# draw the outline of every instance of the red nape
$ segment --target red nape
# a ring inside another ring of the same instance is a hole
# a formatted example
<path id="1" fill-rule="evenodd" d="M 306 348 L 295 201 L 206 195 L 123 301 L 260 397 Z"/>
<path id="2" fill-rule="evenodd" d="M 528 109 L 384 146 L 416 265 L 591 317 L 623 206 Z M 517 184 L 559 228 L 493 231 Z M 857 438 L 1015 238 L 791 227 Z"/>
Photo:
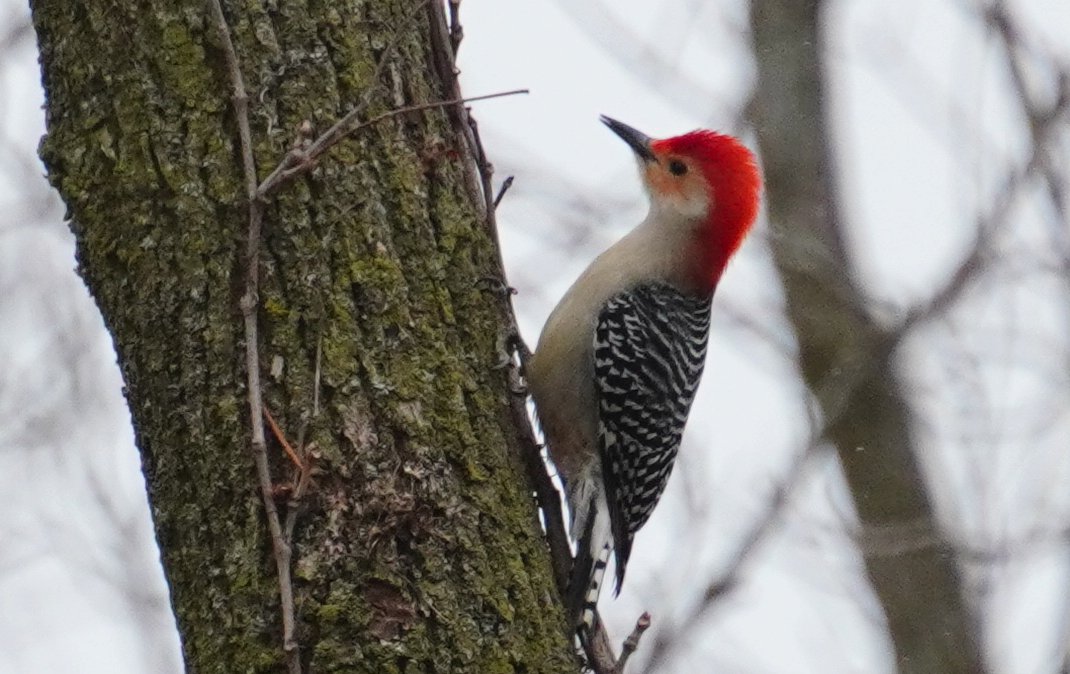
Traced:
<path id="1" fill-rule="evenodd" d="M 712 205 L 704 232 L 705 239 L 699 243 L 705 255 L 711 288 L 716 285 L 729 259 L 737 250 L 756 219 L 759 207 L 762 180 L 754 154 L 733 137 L 707 130 L 697 130 L 680 136 L 654 141 L 650 147 L 658 154 L 674 154 L 693 159 L 700 166 L 707 181 Z"/>

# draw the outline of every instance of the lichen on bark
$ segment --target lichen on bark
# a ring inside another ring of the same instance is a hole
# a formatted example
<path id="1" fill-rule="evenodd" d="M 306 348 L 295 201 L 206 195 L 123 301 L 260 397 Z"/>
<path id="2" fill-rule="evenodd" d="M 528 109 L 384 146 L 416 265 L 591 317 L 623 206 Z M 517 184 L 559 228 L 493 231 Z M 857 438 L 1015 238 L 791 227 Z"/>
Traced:
<path id="1" fill-rule="evenodd" d="M 313 171 L 285 188 L 266 210 L 261 260 L 260 345 L 265 401 L 290 438 L 315 448 L 319 457 L 313 489 L 302 501 L 293 548 L 298 637 L 307 671 L 428 672 L 553 672 L 574 670 L 545 548 L 506 410 L 508 391 L 503 373 L 494 368 L 503 316 L 482 280 L 495 274 L 498 252 L 463 181 L 470 153 L 441 109 L 391 119 L 345 141 Z M 77 240 L 79 265 L 114 337 L 147 474 L 153 511 L 191 672 L 282 672 L 278 587 L 250 454 L 240 311 L 245 209 L 233 108 L 220 46 L 200 1 L 34 0 L 47 100 L 48 135 L 40 148 L 52 182 L 65 198 Z M 446 87 L 433 66 L 427 23 L 438 15 L 411 2 L 254 1 L 224 4 L 252 101 L 250 118 L 260 179 L 283 157 L 305 119 L 319 132 L 346 113 L 373 84 L 375 65 L 398 30 L 397 47 L 367 114 L 442 98 Z M 293 479 L 294 468 L 272 442 L 272 471 L 278 483 Z"/>

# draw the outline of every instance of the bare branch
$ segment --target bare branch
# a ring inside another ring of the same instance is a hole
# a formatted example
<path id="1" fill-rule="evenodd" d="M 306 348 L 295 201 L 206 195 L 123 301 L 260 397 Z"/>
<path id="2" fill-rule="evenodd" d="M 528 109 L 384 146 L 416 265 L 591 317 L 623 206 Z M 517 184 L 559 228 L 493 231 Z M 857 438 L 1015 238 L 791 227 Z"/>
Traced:
<path id="1" fill-rule="evenodd" d="M 575 26 L 625 68 L 633 76 L 642 81 L 679 109 L 700 117 L 714 117 L 730 121 L 725 128 L 738 129 L 742 127 L 741 109 L 727 100 L 725 96 L 702 81 L 689 76 L 673 61 L 651 45 L 645 37 L 637 33 L 613 11 L 613 4 L 594 0 L 558 0 L 558 7 L 573 19 Z"/>
<path id="2" fill-rule="evenodd" d="M 514 181 L 514 176 L 508 176 L 501 185 L 493 203 L 495 210 L 499 205 L 506 193 L 512 185 Z"/>
<path id="3" fill-rule="evenodd" d="M 365 110 L 381 87 L 381 80 L 404 32 L 399 28 L 382 51 L 375 69 L 369 80 L 369 85 L 351 111 L 338 123 L 334 125 L 328 133 L 337 129 L 344 121 L 356 119 Z M 305 160 L 306 155 L 296 143 L 294 148 L 285 156 L 280 164 L 260 186 L 257 196 L 261 200 L 265 198 L 269 192 L 290 177 L 283 175 Z M 420 0 L 401 21 L 401 26 L 408 26 L 427 5 L 429 0 Z"/>
<path id="4" fill-rule="evenodd" d="M 596 612 L 591 630 L 594 634 L 585 634 L 580 637 L 581 644 L 586 658 L 586 666 L 595 674 L 620 674 L 617 668 L 617 659 L 614 655 L 610 639 L 601 622 L 600 616 Z"/>
<path id="5" fill-rule="evenodd" d="M 515 427 L 520 430 L 520 438 L 529 479 L 536 496 L 536 501 L 542 512 L 555 577 L 561 597 L 565 597 L 572 557 L 567 533 L 565 529 L 561 497 L 548 472 L 541 448 L 534 435 L 527 409 L 526 394 L 512 396 L 510 411 Z M 498 271 L 502 288 L 509 288 L 501 259 L 495 210 L 497 200 L 493 195 L 493 167 L 487 158 L 475 120 L 469 117 L 470 138 L 485 201 L 486 226 L 498 253 Z M 502 298 L 502 309 L 507 322 L 505 340 L 506 345 L 517 352 L 522 370 L 531 354 L 520 333 L 511 299 L 511 292 L 499 293 Z M 520 373 L 510 367 L 511 390 L 521 391 Z M 498 197 L 505 193 L 505 183 Z"/>
<path id="6" fill-rule="evenodd" d="M 1006 54 L 1016 99 L 1028 121 L 1033 150 L 1038 156 L 1050 199 L 1064 227 L 1070 225 L 1065 184 L 1049 146 L 1051 142 L 1056 123 L 1070 111 L 1070 72 L 1056 65 L 1054 57 L 1049 58 L 1051 69 L 1056 73 L 1057 96 L 1048 106 L 1036 99 L 1027 85 L 1027 79 L 1022 61 L 1028 50 L 1024 38 L 1025 34 L 1011 16 L 1003 0 L 999 0 L 982 12 L 985 19 L 1001 41 Z"/>
<path id="7" fill-rule="evenodd" d="M 20 44 L 31 39 L 34 35 L 32 22 L 28 19 L 14 22 L 9 26 L 4 34 L 0 34 L 0 56 L 13 49 Z"/>
<path id="8" fill-rule="evenodd" d="M 464 36 L 463 28 L 460 22 L 459 15 L 461 0 L 449 0 L 450 19 L 449 26 L 449 35 L 451 47 L 455 58 L 461 42 Z"/>
<path id="9" fill-rule="evenodd" d="M 296 148 L 290 152 L 261 185 L 257 191 L 257 198 L 263 199 L 287 181 L 314 168 L 318 159 L 345 138 L 359 130 L 366 128 L 388 119 L 412 112 L 452 106 L 477 101 L 528 93 L 527 88 L 479 96 L 412 105 L 388 111 L 363 122 L 357 123 L 361 107 L 355 108 L 318 138 L 306 150 Z"/>
<path id="10" fill-rule="evenodd" d="M 288 456 L 298 469 L 303 469 L 304 463 L 297 455 L 274 419 L 265 404 L 262 409 L 264 416 L 268 423 L 273 433 Z"/>
<path id="11" fill-rule="evenodd" d="M 627 662 L 630 657 L 637 649 L 642 636 L 651 624 L 651 617 L 649 613 L 644 612 L 637 621 L 635 627 L 632 632 L 622 645 L 621 654 L 616 664 L 616 671 L 623 674 Z"/>
<path id="12" fill-rule="evenodd" d="M 941 288 L 925 302 L 911 310 L 903 322 L 891 332 L 887 341 L 887 354 L 908 334 L 916 327 L 930 320 L 944 316 L 949 308 L 961 297 L 985 266 L 984 262 L 992 253 L 992 243 L 997 232 L 1004 227 L 1010 216 L 1015 197 L 1031 178 L 1044 169 L 1046 163 L 1045 152 L 1034 144 L 1032 154 L 1024 166 L 1011 170 L 1006 176 L 986 212 L 979 216 L 974 240 L 969 252 Z"/>
<path id="13" fill-rule="evenodd" d="M 653 670 L 662 662 L 680 640 L 695 629 L 730 592 L 737 586 L 742 575 L 760 544 L 765 541 L 785 509 L 796 486 L 800 483 L 811 458 L 816 454 L 823 437 L 818 436 L 802 451 L 797 454 L 780 484 L 773 491 L 764 512 L 740 544 L 723 572 L 709 582 L 703 593 L 703 600 L 675 626 L 663 627 L 657 632 L 647 670 Z"/>
<path id="14" fill-rule="evenodd" d="M 251 433 L 251 447 L 270 533 L 279 582 L 283 630 L 283 651 L 290 674 L 301 674 L 300 651 L 294 635 L 294 604 L 290 566 L 292 551 L 284 536 L 275 500 L 266 447 L 260 374 L 259 341 L 257 320 L 259 273 L 259 254 L 262 217 L 261 203 L 256 197 L 257 181 L 248 114 L 248 98 L 228 26 L 219 0 L 208 0 L 208 9 L 222 45 L 232 88 L 232 101 L 238 126 L 249 211 L 245 264 L 246 268 L 245 288 L 240 303 L 244 326 L 246 350 L 247 388 Z"/>

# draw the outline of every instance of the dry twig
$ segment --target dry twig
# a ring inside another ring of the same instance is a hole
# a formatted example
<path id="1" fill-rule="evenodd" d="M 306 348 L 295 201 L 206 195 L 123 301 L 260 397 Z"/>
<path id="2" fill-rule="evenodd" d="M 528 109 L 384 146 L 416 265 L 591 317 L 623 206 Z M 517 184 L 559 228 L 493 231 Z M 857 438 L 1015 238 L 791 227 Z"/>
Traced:
<path id="1" fill-rule="evenodd" d="M 520 440 L 529 477 L 536 495 L 537 504 L 544 514 L 544 524 L 556 581 L 561 595 L 565 596 L 572 557 L 564 520 L 560 494 L 549 475 L 541 449 L 533 433 L 526 405 L 526 395 L 516 395 L 510 402 L 510 411 L 516 428 L 521 429 Z M 508 187 L 504 183 L 496 200 L 493 188 L 493 167 L 487 159 L 475 121 L 469 117 L 470 137 L 485 201 L 486 225 L 496 249 L 500 251 L 495 213 L 497 203 Z M 501 295 L 506 322 L 506 345 L 517 352 L 522 369 L 531 352 L 519 332 L 510 293 L 504 291 Z M 498 272 L 503 288 L 509 288 L 499 251 Z M 517 380 L 511 390 L 524 390 Z M 519 373 L 512 369 L 511 376 L 519 380 Z"/>
<path id="2" fill-rule="evenodd" d="M 518 439 L 531 487 L 535 494 L 537 506 L 541 509 L 554 574 L 561 598 L 566 596 L 572 555 L 564 520 L 561 496 L 548 473 L 548 466 L 533 431 L 520 381 L 524 366 L 531 354 L 520 333 L 504 268 L 496 218 L 496 209 L 512 182 L 511 176 L 505 180 L 496 195 L 493 189 L 493 166 L 488 159 L 479 134 L 478 126 L 458 97 L 458 105 L 447 108 L 452 114 L 458 134 L 463 138 L 475 159 L 474 174 L 469 182 L 473 198 L 483 198 L 485 224 L 489 236 L 498 252 L 496 270 L 500 288 L 501 308 L 506 325 L 503 343 L 517 354 L 520 368 L 512 367 L 512 357 L 507 358 L 509 389 L 519 394 L 510 397 L 509 408 L 514 427 L 518 430 Z M 435 62 L 448 93 L 456 97 L 459 87 L 456 78 L 457 71 L 454 59 L 455 45 L 452 37 L 462 35 L 456 12 L 459 3 L 451 1 L 452 29 L 449 35 L 432 32 L 435 53 L 445 53 L 448 57 Z M 596 614 L 596 628 L 598 641 L 608 644 L 608 638 Z M 608 667 L 594 670 L 600 674 L 612 674 L 616 669 L 610 652 Z M 431 11 L 442 13 L 442 7 L 436 4 Z"/>
<path id="3" fill-rule="evenodd" d="M 637 649 L 642 636 L 651 624 L 651 617 L 648 612 L 644 612 L 637 621 L 633 631 L 622 645 L 621 654 L 616 664 L 616 671 L 623 674 L 627 661 L 630 657 Z"/>
<path id="4" fill-rule="evenodd" d="M 1010 72 L 1012 84 L 1015 90 L 1015 99 L 1020 105 L 1027 120 L 1033 151 L 1039 155 L 1040 168 L 1045 180 L 1045 187 L 1053 207 L 1064 227 L 1070 224 L 1070 214 L 1068 210 L 1065 175 L 1061 175 L 1057 153 L 1051 145 L 1058 121 L 1065 117 L 1070 109 L 1070 72 L 1056 65 L 1054 57 L 1049 58 L 1049 68 L 1055 72 L 1057 92 L 1055 100 L 1049 104 L 1039 101 L 1028 85 L 1028 79 L 1023 61 L 1030 52 L 1036 52 L 1032 45 L 1025 44 L 1025 33 L 1014 20 L 1004 2 L 1000 0 L 981 12 L 1002 43 Z"/>
<path id="5" fill-rule="evenodd" d="M 736 587 L 745 569 L 759 546 L 768 536 L 784 511 L 795 488 L 801 481 L 806 468 L 823 440 L 823 434 L 812 439 L 810 444 L 795 457 L 784 478 L 773 491 L 767 508 L 740 544 L 723 572 L 709 583 L 703 593 L 703 599 L 680 623 L 667 629 L 659 629 L 654 642 L 648 668 L 653 669 L 668 655 L 679 639 L 692 630 Z"/>
<path id="6" fill-rule="evenodd" d="M 370 84 L 348 114 L 319 139 L 325 142 L 332 140 L 324 137 L 333 132 L 342 134 L 339 138 L 334 138 L 329 147 L 331 147 L 349 132 L 344 129 L 345 123 L 350 123 L 363 113 L 381 87 L 382 78 L 404 32 L 400 27 L 380 54 L 378 63 L 369 80 Z M 307 160 L 307 149 L 301 144 L 296 144 L 279 164 L 259 186 L 256 197 L 262 201 L 267 195 L 291 177 L 287 172 Z M 420 0 L 400 22 L 400 26 L 409 26 L 425 7 L 429 0 Z M 303 170 L 312 169 L 311 164 Z"/>
<path id="7" fill-rule="evenodd" d="M 496 210 L 506 193 L 512 185 L 514 181 L 514 176 L 507 176 L 501 185 L 497 194 L 493 202 L 494 209 Z"/>
<path id="8" fill-rule="evenodd" d="M 349 133 L 403 113 L 452 105 L 456 100 L 410 106 L 385 113 L 350 128 L 371 100 L 402 32 L 398 32 L 381 55 L 370 86 L 353 110 L 327 132 L 308 145 L 301 137 L 280 164 L 263 183 L 258 184 L 250 130 L 248 99 L 231 35 L 219 0 L 208 0 L 208 10 L 222 47 L 232 89 L 232 101 L 238 126 L 243 172 L 249 211 L 245 257 L 245 287 L 240 301 L 246 346 L 247 392 L 250 411 L 251 446 L 278 574 L 283 628 L 283 649 L 290 674 L 301 674 L 300 653 L 295 636 L 294 599 L 291 572 L 293 531 L 296 523 L 297 503 L 310 486 L 315 453 L 304 449 L 305 459 L 296 455 L 262 402 L 257 314 L 259 305 L 259 255 L 265 198 L 287 180 L 312 168 L 316 161 Z M 267 454 L 264 426 L 265 415 L 287 453 L 300 469 L 284 527 L 280 520 Z M 411 21 L 427 5 L 424 0 L 409 14 L 404 23 Z M 318 408 L 319 359 L 317 355 L 317 392 L 313 407 Z M 496 94 L 480 98 L 490 98 L 508 94 Z"/>
<path id="9" fill-rule="evenodd" d="M 232 88 L 232 100 L 238 125 L 242 160 L 249 211 L 245 261 L 245 288 L 240 301 L 246 346 L 247 391 L 252 438 L 251 447 L 268 524 L 279 582 L 283 630 L 283 650 L 290 674 L 301 674 L 300 652 L 294 634 L 294 604 L 290 566 L 292 550 L 284 538 L 274 494 L 266 448 L 260 375 L 259 341 L 257 319 L 259 284 L 259 254 L 263 207 L 256 197 L 257 184 L 248 113 L 248 98 L 228 26 L 219 0 L 208 0 L 208 9 L 222 45 Z"/>
<path id="10" fill-rule="evenodd" d="M 513 182 L 513 176 L 506 177 L 496 194 L 493 188 L 493 166 L 487 157 L 476 121 L 471 117 L 469 109 L 461 106 L 467 99 L 457 99 L 457 117 L 461 132 L 474 156 L 477 175 L 478 195 L 484 199 L 485 225 L 498 253 L 497 268 L 503 313 L 507 323 L 504 340 L 507 349 L 515 352 L 520 366 L 513 367 L 511 353 L 504 363 L 509 366 L 510 390 L 519 393 L 510 398 L 510 413 L 515 426 L 521 433 L 519 439 L 528 475 L 538 506 L 541 510 L 554 573 L 561 597 L 566 597 L 572 556 L 562 508 L 562 498 L 548 472 L 548 465 L 534 434 L 527 409 L 525 388 L 519 382 L 532 353 L 520 333 L 512 301 L 512 293 L 505 273 L 495 212 Z M 614 658 L 607 633 L 596 611 L 592 636 L 582 642 L 587 658 L 587 665 L 597 674 L 619 674 L 649 625 L 649 617 L 646 613 L 638 620 L 636 629 L 625 643 L 620 660 Z M 457 91 L 456 74 L 453 58 L 457 42 L 463 34 L 458 19 L 459 0 L 450 0 L 451 18 L 449 72 L 441 73 L 450 91 Z M 439 64 L 441 70 L 448 64 Z"/>
<path id="11" fill-rule="evenodd" d="M 461 0 L 449 0 L 450 19 L 449 30 L 450 43 L 454 57 L 455 57 L 461 42 L 464 36 L 463 28 L 460 21 L 459 15 Z"/>
<path id="12" fill-rule="evenodd" d="M 281 446 L 298 469 L 303 471 L 304 463 L 297 455 L 290 444 L 286 439 L 280 428 L 270 413 L 270 412 L 265 404 L 262 408 L 264 416 Z"/>
<path id="13" fill-rule="evenodd" d="M 295 148 L 289 152 L 283 160 L 260 186 L 257 191 L 257 198 L 263 199 L 287 181 L 314 168 L 319 158 L 349 135 L 388 119 L 412 112 L 446 107 L 471 102 L 528 93 L 526 88 L 480 96 L 412 105 L 391 110 L 361 122 L 357 122 L 361 111 L 360 107 L 354 109 L 310 144 L 307 149 Z"/>

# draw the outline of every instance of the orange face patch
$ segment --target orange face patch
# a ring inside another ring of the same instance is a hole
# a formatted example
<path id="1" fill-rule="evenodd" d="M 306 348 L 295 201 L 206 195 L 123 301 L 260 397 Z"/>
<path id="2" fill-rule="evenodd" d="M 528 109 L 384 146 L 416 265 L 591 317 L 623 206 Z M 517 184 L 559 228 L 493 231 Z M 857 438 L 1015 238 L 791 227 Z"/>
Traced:
<path id="1" fill-rule="evenodd" d="M 664 161 L 649 163 L 645 168 L 645 174 L 646 180 L 654 192 L 659 195 L 670 196 L 683 196 L 684 191 L 683 179 L 687 176 L 677 176 L 670 173 L 667 169 Z"/>
<path id="2" fill-rule="evenodd" d="M 644 178 L 649 187 L 653 197 L 659 201 L 673 206 L 674 210 L 693 217 L 701 217 L 705 215 L 711 199 L 708 182 L 697 165 L 693 160 L 672 154 L 663 154 L 655 152 L 658 161 L 649 163 L 643 168 Z"/>

